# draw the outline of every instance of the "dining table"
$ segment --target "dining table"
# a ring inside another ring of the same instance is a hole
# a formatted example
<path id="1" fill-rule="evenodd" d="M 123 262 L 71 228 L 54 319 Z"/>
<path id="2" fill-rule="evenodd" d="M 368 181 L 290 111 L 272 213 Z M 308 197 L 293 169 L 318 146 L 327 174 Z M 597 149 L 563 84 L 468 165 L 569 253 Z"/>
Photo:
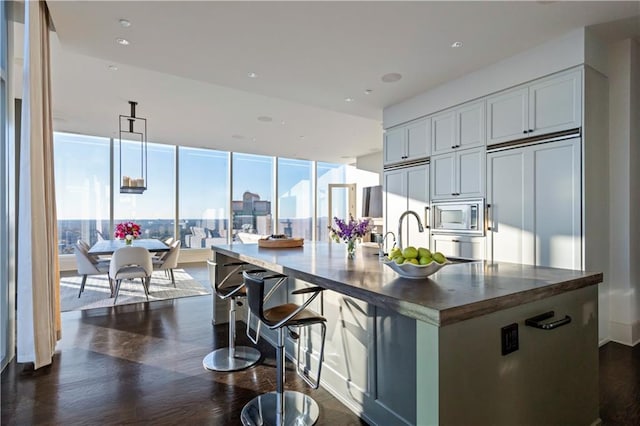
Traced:
<path id="1" fill-rule="evenodd" d="M 99 240 L 89 249 L 88 253 L 91 255 L 112 255 L 117 249 L 127 246 L 124 240 L 112 239 L 114 240 Z M 135 247 L 144 247 L 150 252 L 154 253 L 165 252 L 169 251 L 170 247 L 162 241 L 158 239 L 134 239 L 131 245 Z"/>

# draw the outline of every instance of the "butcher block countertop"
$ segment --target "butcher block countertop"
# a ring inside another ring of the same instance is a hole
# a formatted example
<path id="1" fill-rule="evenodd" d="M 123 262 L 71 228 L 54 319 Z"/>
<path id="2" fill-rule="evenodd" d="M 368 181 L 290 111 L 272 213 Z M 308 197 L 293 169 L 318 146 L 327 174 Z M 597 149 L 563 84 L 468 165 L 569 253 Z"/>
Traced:
<path id="1" fill-rule="evenodd" d="M 263 248 L 255 244 L 212 245 L 213 252 L 240 260 L 320 286 L 440 327 L 600 283 L 604 277 L 602 273 L 569 270 L 507 263 L 480 261 L 450 264 L 427 278 L 418 280 L 402 278 L 389 268 L 379 261 L 376 251 L 358 249 L 355 259 L 347 259 L 346 244 L 306 241 L 303 247 L 289 248 Z"/>

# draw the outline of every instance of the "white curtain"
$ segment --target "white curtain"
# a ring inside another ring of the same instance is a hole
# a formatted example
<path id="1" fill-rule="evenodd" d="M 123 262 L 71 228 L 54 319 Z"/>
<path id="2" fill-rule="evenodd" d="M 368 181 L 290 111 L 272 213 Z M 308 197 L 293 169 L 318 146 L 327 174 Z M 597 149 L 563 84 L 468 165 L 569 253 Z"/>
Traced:
<path id="1" fill-rule="evenodd" d="M 53 134 L 52 129 L 49 46 L 49 16 L 45 1 L 25 1 L 25 37 L 21 139 L 20 150 L 18 227 L 17 314 L 17 361 L 23 363 L 33 363 L 35 368 L 51 364 L 56 342 L 60 337 L 59 280 L 57 245 L 57 223 L 54 184 L 53 151 Z"/>

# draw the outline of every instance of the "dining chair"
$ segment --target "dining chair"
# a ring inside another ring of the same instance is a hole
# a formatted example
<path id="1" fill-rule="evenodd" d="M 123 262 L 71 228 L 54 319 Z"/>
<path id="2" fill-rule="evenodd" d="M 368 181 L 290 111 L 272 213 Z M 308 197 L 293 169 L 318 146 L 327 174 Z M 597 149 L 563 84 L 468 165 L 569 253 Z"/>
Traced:
<path id="1" fill-rule="evenodd" d="M 145 292 L 146 298 L 148 302 L 149 285 L 153 269 L 153 265 L 149 251 L 145 247 L 128 246 L 119 248 L 115 251 L 111 260 L 109 270 L 109 277 L 114 289 L 114 305 L 116 304 L 122 280 L 140 278 Z"/>
<path id="2" fill-rule="evenodd" d="M 153 259 L 152 261 L 154 270 L 163 270 L 169 273 L 172 282 L 175 288 L 176 287 L 173 268 L 177 268 L 179 252 L 181 245 L 181 240 L 176 240 L 171 244 L 168 252 L 166 252 L 164 256 L 158 259 Z"/>
<path id="3" fill-rule="evenodd" d="M 74 252 L 76 260 L 78 274 L 83 276 L 78 296 L 79 299 L 84 289 L 88 274 L 89 275 L 99 275 L 109 273 L 109 261 L 100 260 L 90 255 L 80 239 L 74 246 Z"/>

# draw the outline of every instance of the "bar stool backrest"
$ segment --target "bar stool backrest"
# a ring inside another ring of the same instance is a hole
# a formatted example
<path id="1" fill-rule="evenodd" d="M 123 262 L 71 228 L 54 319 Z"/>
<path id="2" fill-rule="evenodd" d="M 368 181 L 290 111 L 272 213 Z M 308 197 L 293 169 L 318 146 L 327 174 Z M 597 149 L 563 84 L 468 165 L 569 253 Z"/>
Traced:
<path id="1" fill-rule="evenodd" d="M 264 322 L 264 280 L 254 275 L 251 275 L 246 272 L 243 272 L 243 276 L 247 295 L 247 303 L 252 314 L 256 316 L 259 320 Z"/>

